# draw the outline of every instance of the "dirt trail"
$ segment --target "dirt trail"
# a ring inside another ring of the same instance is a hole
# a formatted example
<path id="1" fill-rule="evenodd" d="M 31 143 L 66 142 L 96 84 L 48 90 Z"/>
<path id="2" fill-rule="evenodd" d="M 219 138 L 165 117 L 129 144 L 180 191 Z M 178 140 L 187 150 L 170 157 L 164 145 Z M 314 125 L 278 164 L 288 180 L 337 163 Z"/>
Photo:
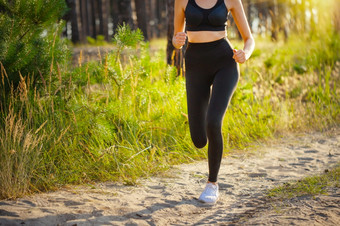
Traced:
<path id="1" fill-rule="evenodd" d="M 140 186 L 125 186 L 115 183 L 100 183 L 91 188 L 83 186 L 72 187 L 55 192 L 45 193 L 19 199 L 15 201 L 0 201 L 0 225 L 150 225 L 207 225 L 218 224 L 227 225 L 231 224 L 254 225 L 288 224 L 307 225 L 336 225 L 340 220 L 340 188 L 334 188 L 329 195 L 322 195 L 315 198 L 305 197 L 293 199 L 283 205 L 269 208 L 263 197 L 266 190 L 282 183 L 299 179 L 308 175 L 317 174 L 333 166 L 340 161 L 340 129 L 327 134 L 317 133 L 288 136 L 264 147 L 259 147 L 247 153 L 232 154 L 223 159 L 219 179 L 221 197 L 216 205 L 210 206 L 199 202 L 197 198 L 204 187 L 207 174 L 207 161 L 177 166 L 169 172 L 170 177 L 154 177 L 142 181 Z"/>

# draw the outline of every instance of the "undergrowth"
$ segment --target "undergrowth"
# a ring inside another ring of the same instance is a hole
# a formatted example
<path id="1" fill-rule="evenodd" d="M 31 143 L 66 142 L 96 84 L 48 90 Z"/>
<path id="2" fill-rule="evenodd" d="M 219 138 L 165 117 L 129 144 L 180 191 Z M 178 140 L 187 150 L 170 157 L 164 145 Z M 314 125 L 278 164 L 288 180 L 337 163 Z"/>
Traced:
<path id="1" fill-rule="evenodd" d="M 114 51 L 105 56 L 98 62 L 91 62 L 66 72 L 56 71 L 56 79 L 50 77 L 39 90 L 32 87 L 29 77 L 22 77 L 18 89 L 10 94 L 3 93 L 1 102 L 0 123 L 0 198 L 15 198 L 29 192 L 55 189 L 65 184 L 93 183 L 97 181 L 118 180 L 128 184 L 134 184 L 137 178 L 154 175 L 166 169 L 171 165 L 206 158 L 206 149 L 196 149 L 192 144 L 188 128 L 188 120 L 186 112 L 185 78 L 176 76 L 176 69 L 165 64 L 165 51 L 150 52 L 149 43 L 140 42 L 132 43 L 128 56 Z M 326 129 L 338 125 L 340 108 L 339 83 L 339 59 L 340 47 L 338 35 L 308 40 L 296 40 L 285 43 L 273 43 L 259 39 L 253 58 L 245 65 L 241 66 L 241 79 L 226 115 L 223 126 L 226 153 L 233 148 L 243 148 L 254 142 L 292 130 Z M 1 67 L 1 83 L 3 87 L 6 76 L 5 68 Z M 295 51 L 298 45 L 301 51 Z M 12 185 L 19 189 L 11 189 Z"/>

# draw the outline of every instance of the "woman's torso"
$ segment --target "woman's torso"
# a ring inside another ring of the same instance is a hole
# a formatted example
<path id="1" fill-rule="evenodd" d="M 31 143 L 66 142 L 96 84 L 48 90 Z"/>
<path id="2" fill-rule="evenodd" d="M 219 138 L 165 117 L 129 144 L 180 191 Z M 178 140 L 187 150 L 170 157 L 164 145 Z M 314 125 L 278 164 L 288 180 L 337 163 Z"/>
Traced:
<path id="1" fill-rule="evenodd" d="M 225 27 L 228 16 L 228 12 L 225 0 L 187 0 L 186 6 L 184 10 L 187 24 L 187 29 L 188 41 L 194 43 L 209 42 L 217 40 L 226 37 L 226 32 Z"/>

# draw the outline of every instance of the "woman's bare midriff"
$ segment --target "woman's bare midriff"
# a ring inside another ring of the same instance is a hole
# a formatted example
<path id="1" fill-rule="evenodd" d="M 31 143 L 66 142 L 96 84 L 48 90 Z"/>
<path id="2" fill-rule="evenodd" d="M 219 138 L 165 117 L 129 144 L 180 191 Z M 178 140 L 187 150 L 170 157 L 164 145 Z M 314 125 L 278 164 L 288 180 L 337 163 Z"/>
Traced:
<path id="1" fill-rule="evenodd" d="M 187 31 L 188 41 L 192 43 L 199 43 L 210 42 L 218 40 L 223 38 L 226 37 L 226 31 Z"/>

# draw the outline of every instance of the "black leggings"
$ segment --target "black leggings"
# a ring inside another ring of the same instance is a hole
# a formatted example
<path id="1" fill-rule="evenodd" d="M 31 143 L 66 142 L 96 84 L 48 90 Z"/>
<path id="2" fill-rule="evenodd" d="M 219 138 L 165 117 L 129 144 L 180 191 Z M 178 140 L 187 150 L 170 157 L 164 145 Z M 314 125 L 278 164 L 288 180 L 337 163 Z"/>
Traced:
<path id="1" fill-rule="evenodd" d="M 234 52 L 226 39 L 221 39 L 216 41 L 204 43 L 189 43 L 185 55 L 186 79 L 187 101 L 190 131 L 192 140 L 196 147 L 201 148 L 205 146 L 209 140 L 208 152 L 209 178 L 209 182 L 216 182 L 223 152 L 222 121 L 229 103 L 238 83 L 239 75 L 238 65 L 232 57 Z"/>

